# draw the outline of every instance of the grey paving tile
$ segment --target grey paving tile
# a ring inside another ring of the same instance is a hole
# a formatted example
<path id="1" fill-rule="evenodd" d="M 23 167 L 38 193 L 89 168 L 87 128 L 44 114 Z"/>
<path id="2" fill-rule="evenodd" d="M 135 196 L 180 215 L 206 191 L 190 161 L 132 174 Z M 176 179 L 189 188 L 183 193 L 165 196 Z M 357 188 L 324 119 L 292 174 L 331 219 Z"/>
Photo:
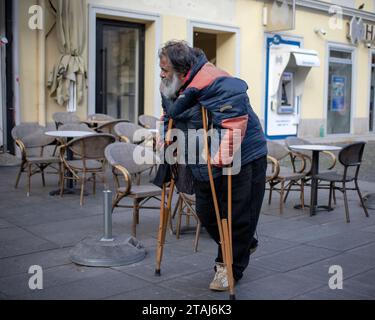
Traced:
<path id="1" fill-rule="evenodd" d="M 43 290 L 35 291 L 26 295 L 18 296 L 15 298 L 25 300 L 81 300 L 104 299 L 122 293 L 138 289 L 150 285 L 146 281 L 127 275 L 123 273 L 108 269 L 107 272 L 94 277 L 87 278 L 57 286 L 51 287 Z"/>
<path id="2" fill-rule="evenodd" d="M 329 270 L 331 266 L 342 266 L 344 280 L 372 269 L 375 268 L 375 261 L 373 258 L 372 260 L 366 257 L 357 256 L 349 253 L 342 253 L 331 258 L 325 259 L 308 265 L 297 269 L 290 272 L 290 273 L 306 277 L 310 277 L 315 279 L 320 280 L 328 284 L 329 279 L 332 275 L 329 274 Z"/>
<path id="3" fill-rule="evenodd" d="M 306 292 L 322 286 L 322 282 L 311 279 L 294 275 L 280 273 L 241 285 L 241 283 L 236 289 L 236 295 L 238 300 L 284 300 L 291 299 L 297 295 L 300 295 Z"/>
<path id="4" fill-rule="evenodd" d="M 43 288 L 44 290 L 52 287 L 64 285 L 83 279 L 92 278 L 92 279 L 101 275 L 111 275 L 112 271 L 110 269 L 102 268 L 91 268 L 79 266 L 72 264 L 61 266 L 46 269 L 41 266 L 43 269 Z M 32 275 L 27 273 L 6 277 L 0 279 L 0 291 L 11 297 L 14 297 L 24 295 L 31 293 L 29 286 L 29 280 Z"/>
<path id="5" fill-rule="evenodd" d="M 278 239 L 267 236 L 263 236 L 263 235 L 259 233 L 258 240 L 258 247 L 256 251 L 251 257 L 252 258 L 256 258 L 274 253 L 290 248 L 295 247 L 301 245 L 297 242 L 290 241 Z"/>
<path id="6" fill-rule="evenodd" d="M 30 266 L 37 265 L 41 266 L 44 268 L 49 268 L 57 266 L 64 265 L 71 263 L 69 258 L 69 254 L 70 248 L 64 248 L 60 249 L 50 250 L 45 251 L 37 252 L 30 254 L 0 259 L 0 278 L 25 273 L 27 273 Z"/>
<path id="7" fill-rule="evenodd" d="M 375 234 L 375 225 L 370 226 L 362 229 L 364 230 L 362 231 L 369 232 L 374 232 Z"/>
<path id="8" fill-rule="evenodd" d="M 9 228 L 13 228 L 16 226 L 12 224 L 8 221 L 4 219 L 0 219 L 0 229 Z"/>
<path id="9" fill-rule="evenodd" d="M 9 300 L 9 297 L 6 295 L 0 292 L 0 300 Z"/>
<path id="10" fill-rule="evenodd" d="M 370 259 L 374 259 L 375 255 L 375 243 L 371 243 L 371 244 L 364 245 L 362 246 L 348 251 L 348 253 L 350 253 L 354 255 L 357 255 L 369 258 Z"/>
<path id="11" fill-rule="evenodd" d="M 156 285 L 151 285 L 153 286 L 148 286 L 140 289 L 134 290 L 116 295 L 105 299 L 107 300 L 164 300 L 182 300 L 192 298 L 187 295 L 176 294 L 176 291 Z"/>
<path id="12" fill-rule="evenodd" d="M 347 289 L 345 285 L 341 291 L 340 289 L 332 290 L 328 286 L 324 286 L 324 287 L 314 290 L 298 296 L 294 297 L 293 300 L 368 300 L 373 298 L 371 297 L 357 292 L 353 292 Z"/>
<path id="13" fill-rule="evenodd" d="M 348 234 L 344 233 L 337 234 L 333 236 L 322 238 L 317 240 L 311 241 L 306 244 L 325 248 L 343 251 L 355 248 L 371 242 L 375 243 L 375 235 L 369 232 L 361 231 L 357 231 L 355 230 L 350 232 L 350 237 Z"/>
<path id="14" fill-rule="evenodd" d="M 57 248 L 58 246 L 50 241 L 37 236 L 34 234 L 19 228 L 7 228 L 1 230 L 0 235 L 0 258 L 4 258 L 19 255 L 51 249 Z"/>
<path id="15" fill-rule="evenodd" d="M 182 296 L 186 295 L 193 299 L 200 296 L 209 294 L 209 289 L 208 287 L 213 278 L 214 273 L 213 270 L 198 272 L 188 275 L 175 278 L 167 281 L 164 281 L 159 285 L 170 290 L 174 291 L 176 295 L 182 295 Z"/>
<path id="16" fill-rule="evenodd" d="M 78 219 L 67 220 L 63 221 L 47 223 L 36 226 L 25 227 L 26 229 L 31 231 L 32 233 L 37 234 L 48 240 L 58 244 L 61 246 L 69 246 L 76 245 L 80 241 L 86 237 L 91 236 L 103 234 L 102 227 L 102 217 L 98 216 L 89 217 Z"/>
<path id="17" fill-rule="evenodd" d="M 187 262 L 178 258 L 172 258 L 167 256 L 162 260 L 161 269 L 161 276 L 155 276 L 155 270 L 156 264 L 140 265 L 135 268 L 133 267 L 125 268 L 127 267 L 117 268 L 115 269 L 125 273 L 145 280 L 154 283 L 161 283 L 167 280 L 199 272 L 203 269 L 211 268 L 208 266 L 198 266 L 193 263 Z"/>
<path id="18" fill-rule="evenodd" d="M 300 221 L 296 221 L 292 219 L 281 219 L 276 221 L 264 224 L 258 225 L 258 232 L 259 234 L 276 238 L 284 239 L 286 240 L 292 238 L 287 236 L 293 231 L 297 232 L 299 230 L 311 227 L 311 224 L 307 222 L 302 220 Z"/>
<path id="19" fill-rule="evenodd" d="M 321 260 L 337 255 L 336 251 L 326 249 L 302 245 L 301 246 L 290 248 L 277 253 L 272 254 L 252 259 L 252 265 L 258 268 L 284 272 L 298 268 L 315 262 Z"/>
<path id="20" fill-rule="evenodd" d="M 313 225 L 309 224 L 308 226 L 290 229 L 286 228 L 281 228 L 277 230 L 276 229 L 273 233 L 269 232 L 265 234 L 276 238 L 303 243 L 314 240 L 323 238 L 334 235 L 340 233 L 340 227 L 321 225 Z"/>
<path id="21" fill-rule="evenodd" d="M 363 295 L 372 299 L 375 299 L 375 287 L 373 282 L 374 276 L 374 271 L 370 272 L 364 273 L 351 279 L 344 281 L 343 285 L 344 289 L 345 289 L 358 294 Z"/>

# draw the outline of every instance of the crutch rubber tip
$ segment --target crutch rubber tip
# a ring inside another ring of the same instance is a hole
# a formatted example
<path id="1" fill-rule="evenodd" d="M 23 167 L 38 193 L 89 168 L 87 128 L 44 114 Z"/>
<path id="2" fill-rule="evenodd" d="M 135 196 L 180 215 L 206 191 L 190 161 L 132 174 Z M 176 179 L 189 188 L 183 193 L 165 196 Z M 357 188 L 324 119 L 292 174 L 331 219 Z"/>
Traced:
<path id="1" fill-rule="evenodd" d="M 236 296 L 234 295 L 230 295 L 229 298 L 229 300 L 236 300 Z"/>
<path id="2" fill-rule="evenodd" d="M 161 270 L 159 269 L 160 270 L 155 270 L 155 276 L 161 276 Z"/>

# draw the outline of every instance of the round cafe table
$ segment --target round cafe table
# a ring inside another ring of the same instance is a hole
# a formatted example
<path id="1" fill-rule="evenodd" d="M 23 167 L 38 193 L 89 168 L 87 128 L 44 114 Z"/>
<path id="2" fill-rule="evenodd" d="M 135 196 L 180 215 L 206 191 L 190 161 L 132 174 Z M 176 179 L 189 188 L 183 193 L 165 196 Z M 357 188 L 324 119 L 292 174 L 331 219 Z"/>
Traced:
<path id="1" fill-rule="evenodd" d="M 46 135 L 57 138 L 67 138 L 68 142 L 73 139 L 96 134 L 95 132 L 85 131 L 49 131 L 44 133 L 46 134 Z M 76 192 L 73 187 L 73 181 L 72 179 L 68 179 L 66 183 L 66 188 L 64 188 L 64 194 L 75 194 Z M 66 157 L 68 161 L 73 160 L 73 155 L 72 151 L 68 148 Z M 59 190 L 55 190 L 50 192 L 50 196 L 55 196 L 60 194 L 60 188 Z M 69 175 L 71 176 L 70 172 Z"/>
<path id="2" fill-rule="evenodd" d="M 318 208 L 320 209 L 329 210 L 328 206 L 317 206 L 318 194 L 318 182 L 316 177 L 319 173 L 319 158 L 320 152 L 325 151 L 339 151 L 343 148 L 340 147 L 327 145 L 316 145 L 310 144 L 312 145 L 293 145 L 289 147 L 291 149 L 295 151 L 312 151 L 311 177 L 311 187 L 310 210 L 310 216 L 315 215 Z"/>

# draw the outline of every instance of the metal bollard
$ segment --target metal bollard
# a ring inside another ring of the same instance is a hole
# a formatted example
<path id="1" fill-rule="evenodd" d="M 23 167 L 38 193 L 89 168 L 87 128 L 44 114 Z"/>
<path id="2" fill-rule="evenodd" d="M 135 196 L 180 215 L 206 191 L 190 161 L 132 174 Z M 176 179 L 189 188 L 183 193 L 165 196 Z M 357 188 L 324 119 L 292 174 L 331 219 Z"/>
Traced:
<path id="1" fill-rule="evenodd" d="M 114 239 L 112 235 L 112 191 L 108 190 L 103 190 L 104 196 L 104 237 L 100 240 L 109 242 L 110 241 L 114 241 Z"/>

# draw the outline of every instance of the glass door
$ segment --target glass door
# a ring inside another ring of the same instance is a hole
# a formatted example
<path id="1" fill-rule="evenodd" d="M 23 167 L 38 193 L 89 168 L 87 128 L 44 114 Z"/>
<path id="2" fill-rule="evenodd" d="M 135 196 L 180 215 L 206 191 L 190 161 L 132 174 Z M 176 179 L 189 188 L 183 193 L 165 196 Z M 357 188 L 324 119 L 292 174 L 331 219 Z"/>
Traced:
<path id="1" fill-rule="evenodd" d="M 144 25 L 126 22 L 97 19 L 97 55 L 96 78 L 96 112 L 107 114 L 118 119 L 127 119 L 133 122 L 137 122 L 139 114 L 143 113 L 144 95 Z"/>
<path id="2" fill-rule="evenodd" d="M 329 66 L 329 80 L 328 95 L 327 134 L 341 134 L 350 133 L 351 127 L 351 111 L 352 89 L 352 53 L 353 52 L 335 49 L 330 49 Z"/>

